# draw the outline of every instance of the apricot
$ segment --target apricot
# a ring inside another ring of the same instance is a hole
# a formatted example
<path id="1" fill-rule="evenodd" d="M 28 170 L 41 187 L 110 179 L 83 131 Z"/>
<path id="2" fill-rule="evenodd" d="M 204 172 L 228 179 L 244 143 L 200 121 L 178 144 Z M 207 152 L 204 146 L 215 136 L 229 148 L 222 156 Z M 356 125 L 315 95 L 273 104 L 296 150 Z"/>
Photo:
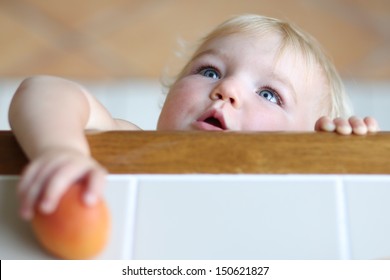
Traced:
<path id="1" fill-rule="evenodd" d="M 32 221 L 32 228 L 40 244 L 50 253 L 57 257 L 64 259 L 89 259 L 94 257 L 104 249 L 109 237 L 110 225 L 110 214 L 104 200 L 100 199 L 96 205 L 92 206 L 87 206 L 82 200 L 83 188 L 83 184 L 73 184 L 62 198 L 55 212 L 51 214 L 44 214 L 37 210 Z"/>

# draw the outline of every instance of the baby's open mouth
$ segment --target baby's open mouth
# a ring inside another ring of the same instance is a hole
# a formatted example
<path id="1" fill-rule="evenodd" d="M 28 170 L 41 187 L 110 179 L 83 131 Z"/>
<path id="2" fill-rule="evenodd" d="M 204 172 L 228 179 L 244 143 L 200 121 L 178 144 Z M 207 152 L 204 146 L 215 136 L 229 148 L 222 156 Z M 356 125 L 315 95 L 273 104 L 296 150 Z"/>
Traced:
<path id="1" fill-rule="evenodd" d="M 221 122 L 216 118 L 212 117 L 209 117 L 207 118 L 203 121 L 213 126 L 217 127 L 221 129 L 225 129 L 224 128 Z"/>
<path id="2" fill-rule="evenodd" d="M 223 113 L 215 109 L 211 109 L 207 111 L 196 120 L 197 125 L 196 125 L 198 129 L 203 130 L 219 131 L 224 130 L 228 130 L 227 125 L 226 125 Z"/>

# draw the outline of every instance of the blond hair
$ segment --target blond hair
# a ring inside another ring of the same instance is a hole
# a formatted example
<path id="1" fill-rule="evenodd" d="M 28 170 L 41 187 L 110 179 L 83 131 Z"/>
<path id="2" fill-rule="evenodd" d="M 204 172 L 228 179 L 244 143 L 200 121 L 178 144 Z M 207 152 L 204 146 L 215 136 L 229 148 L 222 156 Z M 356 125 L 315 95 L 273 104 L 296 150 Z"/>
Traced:
<path id="1" fill-rule="evenodd" d="M 204 46 L 214 39 L 238 33 L 244 33 L 260 35 L 270 32 L 277 32 L 281 37 L 280 53 L 289 48 L 301 54 L 305 61 L 308 68 L 313 67 L 320 67 L 325 78 L 327 90 L 324 102 L 324 110 L 330 118 L 341 117 L 348 117 L 352 112 L 349 99 L 346 93 L 340 76 L 331 60 L 326 54 L 316 39 L 293 24 L 286 21 L 259 15 L 248 14 L 234 17 L 226 21 L 219 25 L 200 41 L 198 47 L 187 64 L 182 70 L 177 77 L 180 78 L 193 58 L 197 56 Z"/>

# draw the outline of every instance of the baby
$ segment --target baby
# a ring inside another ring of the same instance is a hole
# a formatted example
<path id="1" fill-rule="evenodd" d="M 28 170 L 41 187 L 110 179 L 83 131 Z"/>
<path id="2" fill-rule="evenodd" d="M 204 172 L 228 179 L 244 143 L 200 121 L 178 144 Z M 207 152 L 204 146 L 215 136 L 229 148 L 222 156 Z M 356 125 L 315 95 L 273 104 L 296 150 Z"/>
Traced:
<path id="1" fill-rule="evenodd" d="M 258 15 L 241 15 L 222 23 L 205 38 L 170 87 L 157 124 L 157 130 L 242 131 L 325 131 L 343 134 L 357 134 L 362 135 L 379 130 L 376 120 L 370 117 L 365 118 L 351 117 L 346 96 L 339 76 L 333 65 L 313 38 L 290 23 Z M 84 200 L 89 206 L 95 203 L 105 184 L 106 170 L 91 157 L 84 130 L 138 130 L 137 126 L 125 120 L 114 119 L 106 109 L 86 90 L 78 84 L 58 77 L 38 76 L 24 80 L 14 95 L 9 112 L 10 124 L 21 146 L 31 161 L 21 176 L 18 186 L 21 204 L 21 216 L 26 219 L 33 217 L 35 204 L 46 214 L 55 210 L 59 200 L 70 185 L 76 181 L 82 180 L 86 185 Z"/>

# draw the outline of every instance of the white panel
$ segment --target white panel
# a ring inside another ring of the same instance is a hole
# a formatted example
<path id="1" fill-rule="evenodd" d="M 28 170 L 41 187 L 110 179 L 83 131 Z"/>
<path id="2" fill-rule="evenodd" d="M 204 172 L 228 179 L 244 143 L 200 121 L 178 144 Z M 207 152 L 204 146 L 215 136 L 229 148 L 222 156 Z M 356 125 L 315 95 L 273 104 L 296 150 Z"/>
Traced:
<path id="1" fill-rule="evenodd" d="M 371 259 L 390 258 L 390 176 L 362 176 L 346 177 L 345 182 L 347 188 L 350 220 L 352 255 L 352 259 Z"/>
<path id="2" fill-rule="evenodd" d="M 19 203 L 17 199 L 16 185 L 17 179 L 16 177 L 11 177 L 1 176 L 0 183 L 0 259 L 50 259 L 51 257 L 46 254 L 41 249 L 36 241 L 29 223 L 20 219 L 18 215 L 18 209 Z"/>
<path id="3" fill-rule="evenodd" d="M 339 259 L 339 234 L 336 195 L 336 178 L 331 176 L 228 176 L 149 176 L 139 177 L 139 190 L 135 252 L 135 259 Z"/>
<path id="4" fill-rule="evenodd" d="M 29 223 L 20 219 L 18 215 L 18 203 L 15 186 L 17 178 L 15 177 L 0 176 L 0 259 L 52 259 L 53 257 L 45 252 L 39 245 L 35 238 Z M 133 229 L 133 220 L 135 207 L 136 191 L 133 177 L 126 175 L 121 176 L 109 176 L 107 186 L 105 190 L 104 196 L 111 213 L 112 223 L 112 227 L 110 239 L 104 251 L 96 258 L 105 259 L 127 259 L 131 258 Z"/>
<path id="5" fill-rule="evenodd" d="M 108 178 L 108 183 L 105 189 L 104 196 L 110 210 L 112 221 L 111 235 L 108 243 L 105 249 L 98 258 L 101 259 L 132 259 L 133 234 L 137 194 L 136 183 L 135 178 L 129 175 L 110 175 Z"/>

